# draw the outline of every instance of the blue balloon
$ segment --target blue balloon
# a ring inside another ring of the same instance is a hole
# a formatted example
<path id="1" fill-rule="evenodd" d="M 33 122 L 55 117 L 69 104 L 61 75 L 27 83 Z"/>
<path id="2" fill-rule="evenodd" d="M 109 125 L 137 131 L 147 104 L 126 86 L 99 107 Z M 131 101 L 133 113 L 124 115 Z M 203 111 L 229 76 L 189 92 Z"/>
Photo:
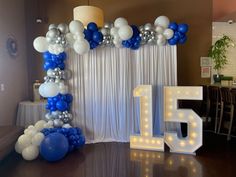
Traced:
<path id="1" fill-rule="evenodd" d="M 44 52 L 43 54 L 43 58 L 46 60 L 51 60 L 52 54 L 51 53 L 47 51 L 48 52 Z"/>
<path id="2" fill-rule="evenodd" d="M 67 58 L 67 54 L 64 52 L 63 52 L 58 55 L 57 56 L 58 59 L 63 61 Z"/>
<path id="3" fill-rule="evenodd" d="M 102 33 L 98 31 L 94 31 L 93 34 L 93 41 L 97 42 L 98 43 L 102 42 L 103 38 L 103 37 Z"/>
<path id="4" fill-rule="evenodd" d="M 44 66 L 44 70 L 53 69 L 57 66 L 56 65 L 54 62 L 50 61 L 47 61 L 45 62 L 43 68 Z"/>
<path id="5" fill-rule="evenodd" d="M 55 105 L 51 105 L 50 110 L 52 112 L 57 110 L 57 109 Z"/>
<path id="6" fill-rule="evenodd" d="M 69 149 L 69 144 L 67 139 L 63 134 L 55 132 L 56 133 L 52 133 L 46 136 L 40 145 L 40 153 L 42 157 L 46 160 L 51 162 L 60 160 L 61 159 L 66 155 Z"/>
<path id="7" fill-rule="evenodd" d="M 84 31 L 85 39 L 89 41 L 92 40 L 93 34 L 91 30 L 85 29 Z"/>
<path id="8" fill-rule="evenodd" d="M 179 24 L 178 27 L 178 31 L 182 33 L 186 33 L 188 30 L 188 25 L 186 24 Z"/>
<path id="9" fill-rule="evenodd" d="M 91 22 L 87 25 L 87 29 L 93 31 L 98 31 L 98 28 L 96 24 L 97 23 Z"/>
<path id="10" fill-rule="evenodd" d="M 178 41 L 177 41 L 173 38 L 172 38 L 168 40 L 168 43 L 171 45 L 176 45 Z"/>
<path id="11" fill-rule="evenodd" d="M 68 106 L 67 102 L 66 102 L 62 100 L 61 100 L 56 103 L 56 107 L 58 110 L 63 112 L 64 111 L 68 110 Z"/>
<path id="12" fill-rule="evenodd" d="M 169 28 L 173 30 L 173 31 L 177 31 L 178 29 L 178 24 L 174 22 L 173 22 L 169 24 Z"/>

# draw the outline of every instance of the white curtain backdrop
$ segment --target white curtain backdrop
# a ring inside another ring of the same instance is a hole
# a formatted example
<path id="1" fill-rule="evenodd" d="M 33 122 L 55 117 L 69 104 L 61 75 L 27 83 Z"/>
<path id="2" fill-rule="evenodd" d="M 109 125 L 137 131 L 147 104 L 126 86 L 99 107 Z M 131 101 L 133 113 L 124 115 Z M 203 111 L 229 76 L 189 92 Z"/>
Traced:
<path id="1" fill-rule="evenodd" d="M 73 76 L 69 83 L 71 92 L 74 97 L 72 111 L 74 118 L 73 122 L 75 126 L 81 127 L 86 137 L 87 143 L 114 141 L 124 142 L 129 141 L 130 134 L 139 133 L 139 100 L 133 97 L 133 89 L 139 85 L 153 85 L 153 111 L 154 135 L 163 135 L 164 128 L 163 117 L 163 86 L 177 85 L 177 54 L 175 46 L 162 46 L 164 47 L 146 45 L 135 51 L 128 49 L 121 49 L 105 47 L 92 50 L 87 54 L 83 56 L 77 55 L 73 50 L 69 51 L 69 57 L 67 61 L 67 68 L 73 71 Z M 171 129 L 176 128 L 176 125 L 171 125 Z"/>

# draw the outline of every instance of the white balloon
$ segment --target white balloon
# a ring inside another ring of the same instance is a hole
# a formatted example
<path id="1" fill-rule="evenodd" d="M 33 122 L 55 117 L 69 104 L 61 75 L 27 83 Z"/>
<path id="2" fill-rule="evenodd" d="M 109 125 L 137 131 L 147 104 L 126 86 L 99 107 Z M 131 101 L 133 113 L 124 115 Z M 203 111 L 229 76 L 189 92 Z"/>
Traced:
<path id="1" fill-rule="evenodd" d="M 31 143 L 36 146 L 39 146 L 43 140 L 44 138 L 44 134 L 40 132 L 36 133 L 38 134 L 35 134 L 31 140 Z"/>
<path id="2" fill-rule="evenodd" d="M 128 21 L 124 18 L 122 17 L 120 17 L 116 19 L 114 23 L 114 26 L 118 28 L 122 27 L 123 26 L 128 25 Z"/>
<path id="3" fill-rule="evenodd" d="M 74 39 L 77 40 L 82 40 L 86 37 L 85 36 L 83 32 L 78 32 L 74 34 Z"/>
<path id="4" fill-rule="evenodd" d="M 41 131 L 44 127 L 42 126 L 47 122 L 44 120 L 40 120 L 35 123 L 35 127 L 37 131 Z"/>
<path id="5" fill-rule="evenodd" d="M 164 46 L 166 43 L 166 39 L 158 39 L 157 41 L 157 45 L 162 46 Z"/>
<path id="6" fill-rule="evenodd" d="M 33 137 L 37 132 L 37 130 L 35 129 L 31 129 L 27 131 L 26 135 L 27 135 L 31 137 Z"/>
<path id="7" fill-rule="evenodd" d="M 39 154 L 39 150 L 37 146 L 33 145 L 31 145 L 27 147 L 22 151 L 22 155 L 25 160 L 30 160 L 28 161 L 33 160 L 37 158 Z"/>
<path id="8" fill-rule="evenodd" d="M 163 27 L 159 26 L 157 26 L 156 25 L 155 30 L 157 34 L 162 34 L 164 31 Z"/>
<path id="9" fill-rule="evenodd" d="M 69 29 L 71 33 L 75 34 L 77 32 L 83 32 L 84 31 L 84 27 L 83 23 L 77 20 L 73 20 L 75 21 L 71 21 L 69 25 Z"/>
<path id="10" fill-rule="evenodd" d="M 48 49 L 49 44 L 48 43 L 45 37 L 41 36 L 38 37 L 34 40 L 33 45 L 36 51 L 41 52 L 42 53 L 47 51 Z"/>
<path id="11" fill-rule="evenodd" d="M 114 35 L 114 39 L 112 40 L 117 41 L 121 41 L 121 39 L 119 35 L 117 34 L 118 35 Z"/>
<path id="12" fill-rule="evenodd" d="M 71 33 L 67 33 L 66 35 L 66 39 L 69 45 L 69 47 L 73 48 L 74 42 L 75 42 L 74 35 Z"/>
<path id="13" fill-rule="evenodd" d="M 163 41 L 164 40 L 166 39 L 164 35 L 163 34 L 159 34 L 158 36 L 157 34 L 157 38 Z"/>
<path id="14" fill-rule="evenodd" d="M 58 95 L 59 93 L 59 88 L 58 84 L 51 82 L 47 82 L 49 83 L 44 83 L 40 85 L 39 90 L 40 95 L 43 97 L 53 97 Z"/>
<path id="15" fill-rule="evenodd" d="M 90 46 L 87 40 L 76 40 L 76 42 L 74 44 L 74 49 L 78 54 L 82 55 L 86 53 L 88 53 L 88 52 L 90 48 Z"/>
<path id="16" fill-rule="evenodd" d="M 160 16 L 156 18 L 155 23 L 154 21 L 155 26 L 160 26 L 164 28 L 168 28 L 170 22 L 168 17 L 164 16 Z"/>
<path id="17" fill-rule="evenodd" d="M 24 135 L 26 134 L 22 135 L 18 138 L 18 145 L 20 149 L 23 149 L 31 144 L 31 137 L 28 135 Z"/>
<path id="18" fill-rule="evenodd" d="M 62 94 L 66 94 L 70 91 L 69 90 L 68 86 L 63 83 L 59 83 L 59 92 Z"/>
<path id="19" fill-rule="evenodd" d="M 65 124 L 61 127 L 66 128 L 70 128 L 73 127 L 69 124 Z"/>
<path id="20" fill-rule="evenodd" d="M 165 29 L 163 33 L 163 34 L 166 38 L 167 39 L 171 39 L 173 37 L 174 33 L 175 32 L 171 29 Z"/>
<path id="21" fill-rule="evenodd" d="M 118 31 L 118 33 L 121 39 L 123 40 L 127 40 L 131 38 L 133 34 L 133 30 L 132 29 L 129 25 L 125 25 L 125 26 L 120 27 Z"/>
<path id="22" fill-rule="evenodd" d="M 42 83 L 39 87 L 39 93 L 43 98 L 45 95 L 44 90 L 45 86 L 44 82 L 43 85 Z"/>
<path id="23" fill-rule="evenodd" d="M 30 125 L 26 128 L 30 130 L 31 129 L 35 129 L 34 125 Z"/>
<path id="24" fill-rule="evenodd" d="M 15 145 L 15 151 L 20 154 L 21 154 L 23 150 L 19 144 L 18 141 L 17 141 Z"/>
<path id="25" fill-rule="evenodd" d="M 113 36 L 118 34 L 118 28 L 114 27 L 112 28 L 111 28 L 110 33 L 112 36 L 113 34 Z"/>

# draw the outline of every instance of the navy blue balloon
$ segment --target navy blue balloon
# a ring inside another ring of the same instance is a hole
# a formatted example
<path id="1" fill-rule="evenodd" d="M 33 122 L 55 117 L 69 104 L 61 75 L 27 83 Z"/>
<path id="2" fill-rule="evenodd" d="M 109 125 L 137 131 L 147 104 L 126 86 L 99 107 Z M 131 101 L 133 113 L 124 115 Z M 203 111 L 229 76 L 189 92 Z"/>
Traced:
<path id="1" fill-rule="evenodd" d="M 179 24 L 178 27 L 178 31 L 182 33 L 186 33 L 188 30 L 188 25 L 186 24 Z"/>
<path id="2" fill-rule="evenodd" d="M 97 47 L 98 45 L 98 43 L 92 40 L 88 43 L 90 43 L 90 49 L 93 49 Z"/>
<path id="3" fill-rule="evenodd" d="M 58 59 L 63 61 L 67 58 L 67 54 L 64 52 L 63 52 L 58 55 L 57 56 Z"/>
<path id="4" fill-rule="evenodd" d="M 178 29 L 178 24 L 174 22 L 173 22 L 169 24 L 169 28 L 173 30 L 173 31 L 177 31 Z"/>
<path id="5" fill-rule="evenodd" d="M 40 153 L 42 157 L 46 160 L 51 162 L 60 160 L 61 159 L 67 154 L 69 148 L 69 144 L 67 139 L 63 134 L 55 132 L 56 133 L 52 133 L 46 136 L 40 145 Z"/>
<path id="6" fill-rule="evenodd" d="M 61 63 L 56 66 L 58 67 L 62 70 L 66 69 L 65 68 L 65 64 L 63 63 Z"/>
<path id="7" fill-rule="evenodd" d="M 182 37 L 179 41 L 180 44 L 184 44 L 187 40 L 187 36 L 183 36 L 185 37 Z"/>
<path id="8" fill-rule="evenodd" d="M 91 30 L 85 29 L 84 31 L 85 39 L 89 41 L 92 40 L 93 36 L 93 32 Z"/>
<path id="9" fill-rule="evenodd" d="M 133 31 L 133 36 L 138 36 L 140 32 L 139 31 L 138 27 L 134 25 L 131 25 L 131 27 Z"/>
<path id="10" fill-rule="evenodd" d="M 98 31 L 98 28 L 96 24 L 97 23 L 91 22 L 87 25 L 87 29 L 93 31 Z"/>
<path id="11" fill-rule="evenodd" d="M 73 96 L 71 94 L 67 94 L 66 96 L 66 100 L 69 104 L 70 103 L 73 101 Z"/>
<path id="12" fill-rule="evenodd" d="M 61 100 L 56 103 L 56 107 L 58 110 L 63 112 L 64 111 L 68 110 L 68 105 L 66 101 Z"/>
<path id="13" fill-rule="evenodd" d="M 94 31 L 93 34 L 93 41 L 97 42 L 98 43 L 102 42 L 103 38 L 103 37 L 102 33 L 98 31 Z"/>
<path id="14" fill-rule="evenodd" d="M 168 43 L 171 45 L 176 45 L 178 41 L 177 41 L 173 38 L 172 38 L 168 40 Z"/>
<path id="15" fill-rule="evenodd" d="M 173 37 L 172 38 L 178 42 L 180 38 L 180 36 L 178 32 L 175 32 Z"/>

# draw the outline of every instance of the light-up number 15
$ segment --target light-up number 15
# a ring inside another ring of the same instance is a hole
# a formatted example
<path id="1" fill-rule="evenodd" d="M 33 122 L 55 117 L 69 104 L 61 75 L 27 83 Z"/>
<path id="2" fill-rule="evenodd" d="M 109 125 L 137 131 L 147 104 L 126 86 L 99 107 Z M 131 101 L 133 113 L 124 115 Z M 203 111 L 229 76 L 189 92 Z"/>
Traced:
<path id="1" fill-rule="evenodd" d="M 141 85 L 134 89 L 134 97 L 140 97 L 140 135 L 134 135 L 130 136 L 130 147 L 136 149 L 142 149 L 151 150 L 164 151 L 164 141 L 170 148 L 171 152 L 183 153 L 192 154 L 202 145 L 202 119 L 191 109 L 178 109 L 178 100 L 202 100 L 202 87 L 182 87 L 176 86 L 168 87 L 164 87 L 164 122 L 172 122 L 187 123 L 188 127 L 188 133 L 186 138 L 179 138 L 176 132 L 165 132 L 163 137 L 153 137 L 153 133 L 152 98 L 152 85 Z"/>

